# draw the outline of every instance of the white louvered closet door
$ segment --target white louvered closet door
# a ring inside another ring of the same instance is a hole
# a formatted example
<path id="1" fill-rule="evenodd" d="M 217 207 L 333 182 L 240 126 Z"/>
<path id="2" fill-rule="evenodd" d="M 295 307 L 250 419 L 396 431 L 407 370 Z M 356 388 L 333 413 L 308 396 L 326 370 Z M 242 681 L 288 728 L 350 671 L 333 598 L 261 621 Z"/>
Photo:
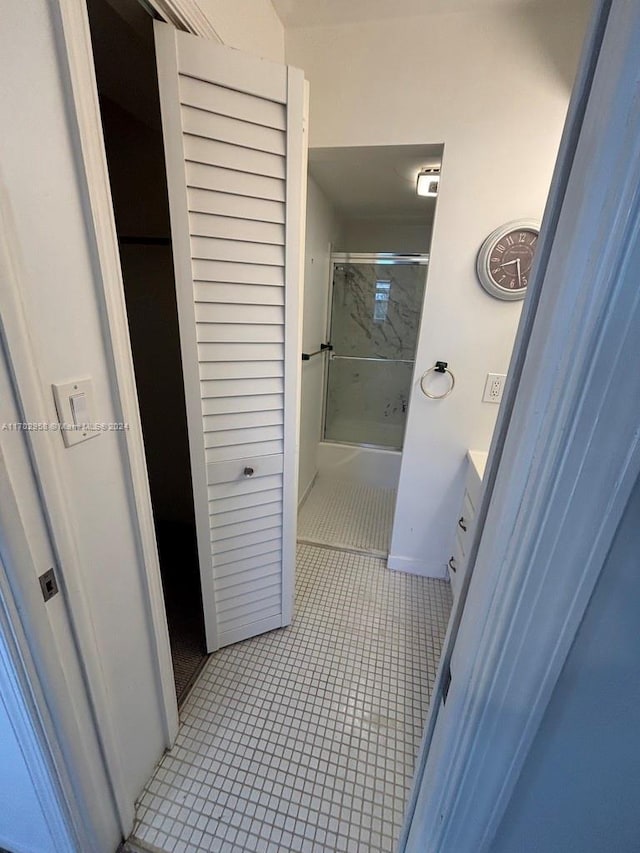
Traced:
<path id="1" fill-rule="evenodd" d="M 300 368 L 302 271 L 306 175 L 305 82 L 301 71 L 265 61 L 155 22 L 156 49 L 168 182 L 172 237 L 201 579 L 209 651 L 290 623 L 293 614 Z"/>

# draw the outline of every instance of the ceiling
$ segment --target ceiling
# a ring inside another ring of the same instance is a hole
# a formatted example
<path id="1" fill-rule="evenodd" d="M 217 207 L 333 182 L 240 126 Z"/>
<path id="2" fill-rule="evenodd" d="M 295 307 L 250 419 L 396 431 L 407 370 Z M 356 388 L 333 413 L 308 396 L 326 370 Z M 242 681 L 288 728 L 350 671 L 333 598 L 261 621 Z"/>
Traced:
<path id="1" fill-rule="evenodd" d="M 524 7 L 532 5 L 540 0 L 271 0 L 285 27 L 304 27 L 362 22 L 373 20 L 410 17 L 435 13 L 463 11 L 478 11 L 485 8 Z"/>
<path id="2" fill-rule="evenodd" d="M 312 176 L 339 212 L 345 217 L 362 218 L 414 218 L 431 217 L 435 199 L 420 197 L 416 195 L 416 176 L 421 169 L 441 165 L 442 145 L 407 145 L 400 146 L 351 147 L 347 148 L 314 148 L 309 150 L 309 168 Z"/>

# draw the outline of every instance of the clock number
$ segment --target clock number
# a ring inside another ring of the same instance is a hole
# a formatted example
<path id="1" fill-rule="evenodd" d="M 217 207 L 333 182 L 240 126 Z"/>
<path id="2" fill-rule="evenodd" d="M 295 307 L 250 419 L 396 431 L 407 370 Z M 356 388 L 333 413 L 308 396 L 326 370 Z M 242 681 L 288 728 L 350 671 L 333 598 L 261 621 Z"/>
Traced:
<path id="1" fill-rule="evenodd" d="M 504 253 L 505 249 L 505 246 L 501 244 L 498 244 L 496 247 L 496 251 L 501 254 Z"/>
<path id="2" fill-rule="evenodd" d="M 509 234 L 506 238 L 506 241 L 509 246 L 513 246 L 515 242 L 513 238 Z"/>
<path id="3" fill-rule="evenodd" d="M 520 243 L 524 243 L 526 240 L 526 233 L 522 232 L 524 233 L 520 233 L 518 242 Z"/>

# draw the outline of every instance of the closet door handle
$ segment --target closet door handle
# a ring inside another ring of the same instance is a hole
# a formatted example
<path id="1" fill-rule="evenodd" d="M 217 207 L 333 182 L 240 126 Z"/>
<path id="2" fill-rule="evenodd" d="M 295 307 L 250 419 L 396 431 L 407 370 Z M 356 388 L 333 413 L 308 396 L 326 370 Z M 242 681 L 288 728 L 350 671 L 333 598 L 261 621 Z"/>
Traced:
<path id="1" fill-rule="evenodd" d="M 465 532 L 468 530 L 466 523 L 465 525 L 465 520 L 463 516 L 461 516 L 458 521 L 458 524 L 461 529 Z"/>
<path id="2" fill-rule="evenodd" d="M 451 556 L 448 562 L 449 568 L 455 573 L 457 570 L 456 562 L 454 556 Z"/>

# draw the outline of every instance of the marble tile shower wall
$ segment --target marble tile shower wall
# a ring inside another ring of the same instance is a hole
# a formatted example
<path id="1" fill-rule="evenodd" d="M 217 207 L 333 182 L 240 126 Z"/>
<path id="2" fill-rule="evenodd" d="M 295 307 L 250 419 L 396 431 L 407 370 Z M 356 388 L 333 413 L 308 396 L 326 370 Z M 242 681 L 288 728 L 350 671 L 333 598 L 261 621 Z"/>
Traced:
<path id="1" fill-rule="evenodd" d="M 335 269 L 332 315 L 332 342 L 337 353 L 344 355 L 378 357 L 393 359 L 413 359 L 415 355 L 419 323 L 424 293 L 426 267 L 417 265 L 338 264 Z M 383 318 L 375 319 L 376 293 L 389 293 Z M 391 287 L 384 290 L 378 286 L 387 282 Z"/>
<path id="2" fill-rule="evenodd" d="M 413 361 L 416 351 L 427 268 L 419 265 L 344 264 L 335 266 L 331 326 L 331 337 L 335 354 L 341 356 L 389 359 L 388 363 L 344 360 L 334 360 L 330 363 L 327 402 L 326 438 L 330 440 L 401 447 L 413 372 Z"/>

